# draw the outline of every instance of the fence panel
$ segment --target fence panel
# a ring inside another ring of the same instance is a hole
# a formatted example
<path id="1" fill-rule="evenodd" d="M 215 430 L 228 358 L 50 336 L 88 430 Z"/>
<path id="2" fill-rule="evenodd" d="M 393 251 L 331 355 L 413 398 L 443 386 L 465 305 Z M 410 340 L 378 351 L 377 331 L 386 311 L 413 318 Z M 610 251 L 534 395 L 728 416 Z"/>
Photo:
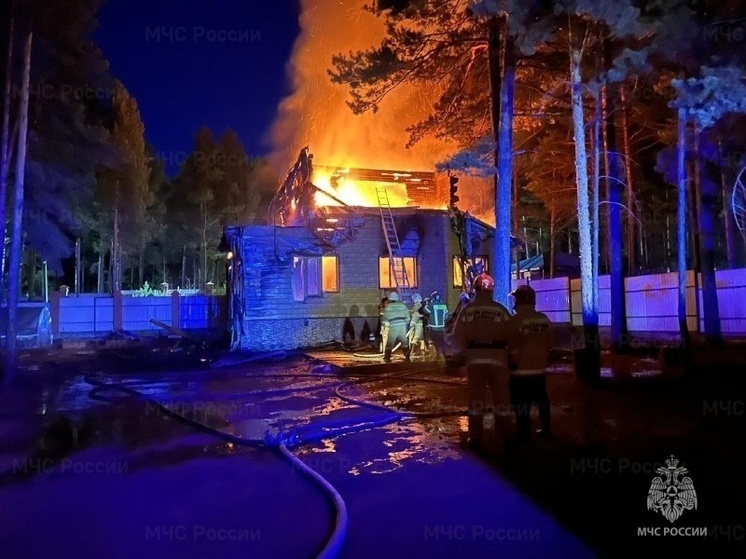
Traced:
<path id="1" fill-rule="evenodd" d="M 721 329 L 724 334 L 742 333 L 746 332 L 746 269 L 736 269 L 734 270 L 721 270 L 715 272 L 717 291 L 719 316 L 720 316 Z M 698 308 L 703 309 L 703 293 L 701 288 L 698 288 Z M 704 317 L 700 312 L 700 331 L 704 331 Z M 699 286 L 703 285 L 701 275 L 698 274 Z"/>
<path id="2" fill-rule="evenodd" d="M 172 302 L 171 297 L 154 296 L 154 297 L 122 297 L 123 315 L 123 330 L 132 332 L 162 330 L 157 326 L 150 321 L 153 319 L 172 325 Z"/>
<path id="3" fill-rule="evenodd" d="M 59 303 L 59 334 L 99 334 L 113 331 L 114 326 L 113 313 L 113 297 L 104 295 L 84 295 L 77 297 L 61 297 Z"/>
<path id="4" fill-rule="evenodd" d="M 650 275 L 625 278 L 627 323 L 629 331 L 674 332 L 679 331 L 678 316 L 678 272 Z M 697 331 L 697 308 L 694 296 L 694 271 L 688 271 L 686 278 L 686 301 L 687 323 L 689 330 L 693 332 Z"/>
<path id="5" fill-rule="evenodd" d="M 177 297 L 176 301 L 170 296 L 122 297 L 122 327 L 125 331 L 136 332 L 162 331 L 159 327 L 151 323 L 152 319 L 186 330 L 193 329 L 215 329 L 227 327 L 227 310 L 226 297 L 221 295 L 193 295 Z M 97 294 L 61 297 L 56 294 L 51 310 L 59 315 L 51 319 L 57 330 L 55 335 L 101 335 L 114 331 L 114 298 L 110 295 L 101 295 Z M 174 316 L 175 304 L 180 320 Z"/>
<path id="6" fill-rule="evenodd" d="M 531 287 L 536 291 L 536 309 L 546 314 L 553 323 L 571 323 L 570 290 L 569 278 L 563 277 L 561 278 L 534 280 L 530 282 Z M 518 285 L 527 284 L 527 280 L 512 280 L 512 288 L 515 289 Z"/>
<path id="7" fill-rule="evenodd" d="M 187 330 L 190 329 L 209 329 L 227 325 L 227 307 L 225 303 L 226 296 L 202 295 L 194 295 L 180 298 L 180 328 Z"/>

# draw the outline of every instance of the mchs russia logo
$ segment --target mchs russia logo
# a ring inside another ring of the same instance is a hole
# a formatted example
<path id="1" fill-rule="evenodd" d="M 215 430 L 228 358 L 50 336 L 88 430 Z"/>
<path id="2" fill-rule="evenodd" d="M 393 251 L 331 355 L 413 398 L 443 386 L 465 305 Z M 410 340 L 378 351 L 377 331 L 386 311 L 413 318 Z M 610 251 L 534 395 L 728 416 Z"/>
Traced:
<path id="1" fill-rule="evenodd" d="M 657 468 L 656 473 L 661 474 L 652 480 L 647 497 L 647 509 L 655 512 L 659 512 L 668 520 L 673 523 L 682 515 L 685 510 L 697 509 L 697 496 L 691 478 L 685 475 L 689 472 L 686 468 L 678 466 L 679 462 L 673 455 L 666 462 L 666 467 Z"/>

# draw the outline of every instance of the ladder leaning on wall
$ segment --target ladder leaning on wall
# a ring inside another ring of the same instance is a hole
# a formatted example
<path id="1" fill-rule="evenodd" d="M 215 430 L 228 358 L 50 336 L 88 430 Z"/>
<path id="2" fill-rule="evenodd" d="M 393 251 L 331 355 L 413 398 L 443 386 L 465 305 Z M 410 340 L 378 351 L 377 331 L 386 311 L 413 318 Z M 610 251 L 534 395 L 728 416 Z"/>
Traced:
<path id="1" fill-rule="evenodd" d="M 412 288 L 407 273 L 401 248 L 386 189 L 378 186 L 376 190 L 381 218 L 382 227 L 388 251 L 391 274 L 393 278 L 397 293 L 400 295 L 402 301 L 411 302 Z"/>

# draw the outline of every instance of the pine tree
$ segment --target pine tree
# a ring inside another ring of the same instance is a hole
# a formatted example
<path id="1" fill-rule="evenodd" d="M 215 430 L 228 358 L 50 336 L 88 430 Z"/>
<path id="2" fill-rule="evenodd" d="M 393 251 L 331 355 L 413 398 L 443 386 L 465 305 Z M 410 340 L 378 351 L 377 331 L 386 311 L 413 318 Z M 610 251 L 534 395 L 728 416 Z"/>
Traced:
<path id="1" fill-rule="evenodd" d="M 8 385 L 12 382 L 16 367 L 17 319 L 20 285 L 20 266 L 22 259 L 22 242 L 25 176 L 28 123 L 28 112 L 30 81 L 31 53 L 33 39 L 33 33 L 30 29 L 26 34 L 23 56 L 24 63 L 23 70 L 21 97 L 18 108 L 18 123 L 19 121 L 13 204 L 13 212 L 11 240 L 9 260 L 8 305 L 6 338 L 7 352 L 6 372 Z"/>
<path id="2" fill-rule="evenodd" d="M 132 98 L 122 84 L 117 82 L 112 99 L 113 120 L 111 142 L 116 152 L 116 161 L 112 164 L 102 168 L 99 174 L 99 186 L 97 191 L 98 219 L 100 230 L 111 231 L 112 251 L 112 275 L 110 286 L 112 292 L 122 291 L 122 259 L 124 250 L 137 254 L 142 245 L 146 219 L 146 209 L 154 202 L 149 187 L 149 171 L 144 135 L 144 126 L 142 122 L 136 100 Z M 104 250 L 105 246 L 100 246 L 100 250 Z"/>

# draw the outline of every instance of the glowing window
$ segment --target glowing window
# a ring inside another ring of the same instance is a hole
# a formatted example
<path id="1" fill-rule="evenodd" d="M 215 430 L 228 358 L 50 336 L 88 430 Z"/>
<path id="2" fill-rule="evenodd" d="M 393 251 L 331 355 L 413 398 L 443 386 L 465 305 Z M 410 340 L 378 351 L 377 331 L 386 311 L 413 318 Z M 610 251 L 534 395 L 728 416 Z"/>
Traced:
<path id="1" fill-rule="evenodd" d="M 482 272 L 488 272 L 488 260 L 487 256 L 482 256 L 476 257 L 471 260 L 462 261 L 461 257 L 455 256 L 453 258 L 453 283 L 454 287 L 463 287 L 463 270 L 468 268 L 469 266 L 473 266 L 475 270 L 475 276 Z"/>
<path id="2" fill-rule="evenodd" d="M 305 259 L 301 257 L 293 257 L 292 282 L 293 296 L 295 301 L 305 301 L 305 272 L 306 268 L 305 263 Z"/>
<path id="3" fill-rule="evenodd" d="M 321 258 L 322 278 L 322 288 L 324 292 L 339 292 L 339 283 L 338 260 L 338 256 L 324 256 Z"/>
<path id="4" fill-rule="evenodd" d="M 306 271 L 306 296 L 319 296 L 322 294 L 321 287 L 321 258 L 313 257 L 311 258 L 305 258 L 307 270 Z"/>
<path id="5" fill-rule="evenodd" d="M 303 257 L 297 256 L 293 258 L 292 279 L 293 296 L 295 301 L 305 301 L 307 297 L 315 297 L 322 296 L 323 292 L 339 292 L 338 271 L 338 260 L 336 256 L 313 257 Z"/>
<path id="6" fill-rule="evenodd" d="M 379 287 L 382 289 L 395 289 L 397 287 L 394 276 L 394 265 L 396 265 L 397 275 L 401 280 L 402 274 L 402 264 L 410 287 L 417 287 L 418 281 L 416 271 L 416 259 L 413 257 L 404 257 L 400 259 L 394 259 L 391 263 L 389 257 L 379 257 Z"/>

